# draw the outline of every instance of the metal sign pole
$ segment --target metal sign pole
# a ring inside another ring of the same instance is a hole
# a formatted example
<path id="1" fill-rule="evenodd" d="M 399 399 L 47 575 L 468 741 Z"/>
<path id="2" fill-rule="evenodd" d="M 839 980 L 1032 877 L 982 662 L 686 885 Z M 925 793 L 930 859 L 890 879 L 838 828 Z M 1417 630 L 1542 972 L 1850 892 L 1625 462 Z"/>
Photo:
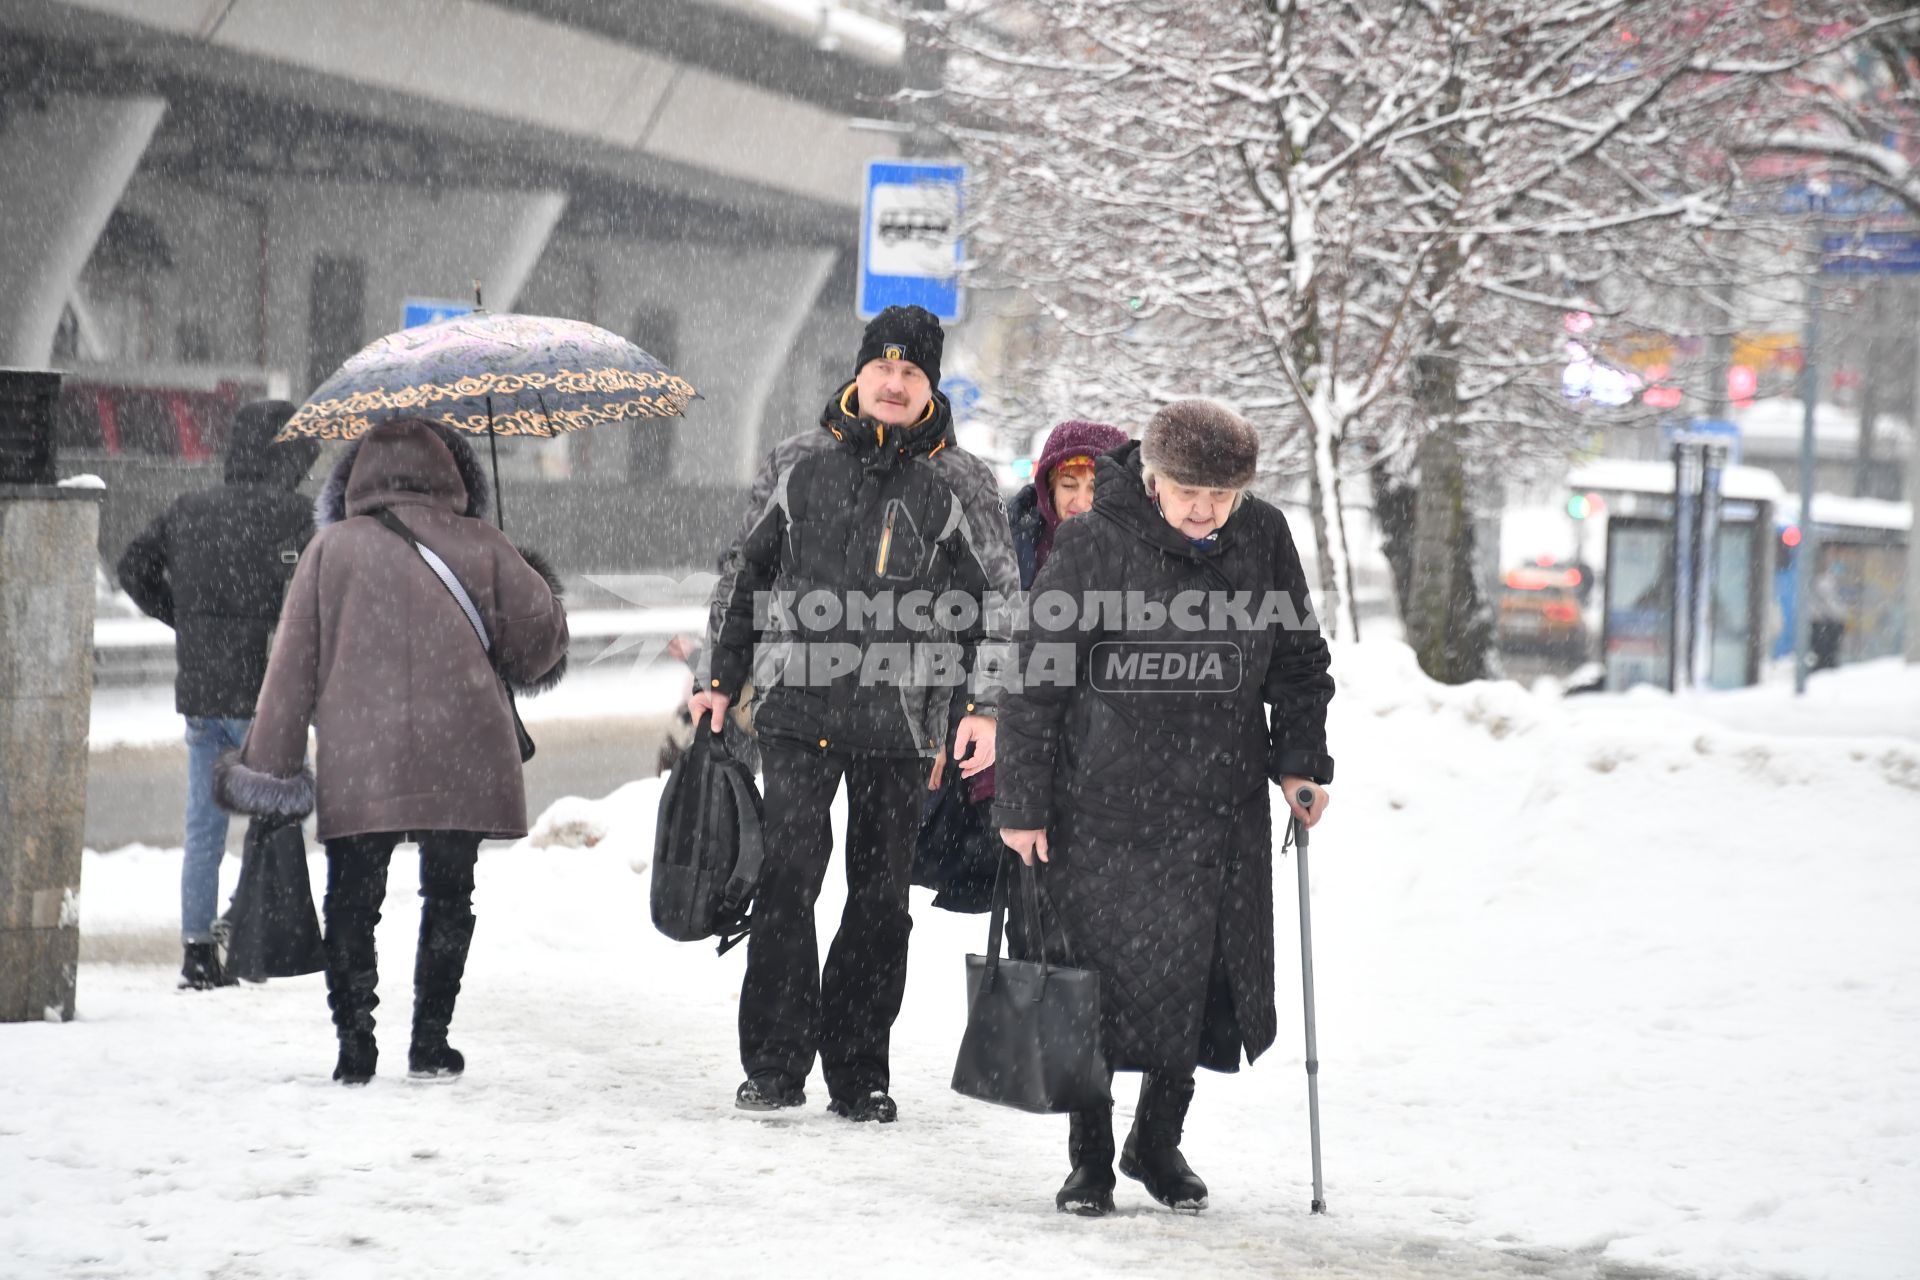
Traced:
<path id="1" fill-rule="evenodd" d="M 1821 286 L 1817 272 L 1810 279 L 1808 287 L 1808 311 L 1803 340 L 1803 429 L 1800 453 L 1800 544 L 1795 550 L 1793 579 L 1794 597 L 1794 684 L 1796 696 L 1805 694 L 1809 665 L 1811 567 L 1816 548 L 1813 502 L 1815 478 L 1815 440 L 1819 382 L 1817 371 L 1818 314 L 1821 303 Z"/>

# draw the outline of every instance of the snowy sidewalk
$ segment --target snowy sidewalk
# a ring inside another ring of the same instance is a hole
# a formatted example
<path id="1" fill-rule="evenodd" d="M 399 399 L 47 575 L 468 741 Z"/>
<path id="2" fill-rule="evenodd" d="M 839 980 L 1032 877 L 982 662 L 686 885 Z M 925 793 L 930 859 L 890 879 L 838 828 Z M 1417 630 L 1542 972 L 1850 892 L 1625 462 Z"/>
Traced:
<path id="1" fill-rule="evenodd" d="M 734 1012 L 743 955 L 666 942 L 647 924 L 646 880 L 627 865 L 650 849 L 653 781 L 551 812 L 547 846 L 490 850 L 480 863 L 479 931 L 454 1037 L 473 1065 L 453 1085 L 414 1085 L 402 1077 L 414 908 L 412 857 L 397 856 L 383 928 L 383 1074 L 365 1091 L 331 1085 L 332 1041 L 318 976 L 205 995 L 175 994 L 170 968 L 83 965 L 78 1023 L 0 1028 L 0 1276 L 1006 1275 L 1409 1276 L 1802 1276 L 1891 1280 L 1920 1270 L 1920 859 L 1920 743 L 1893 737 L 1763 737 L 1701 719 L 1691 707 L 1538 699 L 1508 684 L 1442 690 L 1419 678 L 1403 648 L 1365 646 L 1336 653 L 1334 805 L 1313 846 L 1328 1219 L 1310 1219 L 1292 863 L 1278 870 L 1280 1043 L 1248 1072 L 1201 1078 L 1185 1150 L 1213 1190 L 1207 1214 L 1176 1219 L 1123 1180 L 1117 1218 L 1093 1223 L 1055 1214 L 1066 1123 L 973 1104 L 946 1089 L 963 1014 L 961 954 L 982 944 L 985 920 L 933 912 L 918 892 L 907 1008 L 894 1036 L 899 1125 L 865 1130 L 826 1116 L 818 1089 L 803 1114 L 769 1121 L 734 1112 Z M 90 933 L 164 930 L 174 909 L 178 852 L 139 850 L 87 857 L 83 913 Z M 1916 672 L 1887 668 L 1878 701 L 1911 697 Z"/>

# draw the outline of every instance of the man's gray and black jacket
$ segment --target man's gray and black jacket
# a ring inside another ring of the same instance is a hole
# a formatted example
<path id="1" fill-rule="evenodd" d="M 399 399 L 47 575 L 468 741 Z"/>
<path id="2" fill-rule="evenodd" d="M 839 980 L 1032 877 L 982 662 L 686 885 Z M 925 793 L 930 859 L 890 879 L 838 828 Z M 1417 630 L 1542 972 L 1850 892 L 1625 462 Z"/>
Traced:
<path id="1" fill-rule="evenodd" d="M 747 521 L 723 561 L 710 612 L 710 671 L 702 677 L 705 687 L 735 699 L 751 675 L 756 687 L 755 734 L 811 749 L 868 756 L 931 757 L 940 751 L 959 715 L 997 713 L 997 697 L 982 663 L 983 647 L 1010 638 L 998 604 L 1011 601 L 1019 583 L 1004 508 L 990 468 L 954 443 L 949 405 L 937 391 L 922 422 L 908 428 L 889 427 L 862 415 L 851 383 L 830 399 L 817 430 L 789 438 L 771 450 L 754 484 Z M 848 615 L 855 593 L 872 601 L 890 594 L 895 606 L 891 628 Z M 940 615 L 950 628 L 923 625 L 936 611 L 912 606 L 950 594 L 969 596 L 975 607 Z M 949 676 L 926 667 L 932 645 L 954 660 Z M 803 606 L 813 592 L 827 607 L 768 611 L 773 598 Z M 828 661 L 842 667 L 857 652 L 858 666 L 828 672 Z"/>

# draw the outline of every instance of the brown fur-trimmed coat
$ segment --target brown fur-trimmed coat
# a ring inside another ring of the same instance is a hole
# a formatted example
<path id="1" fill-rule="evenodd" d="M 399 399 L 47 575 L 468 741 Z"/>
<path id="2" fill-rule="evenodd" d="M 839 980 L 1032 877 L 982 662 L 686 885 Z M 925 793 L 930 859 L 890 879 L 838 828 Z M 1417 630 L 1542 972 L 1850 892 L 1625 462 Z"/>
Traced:
<path id="1" fill-rule="evenodd" d="M 368 433 L 337 462 L 316 506 L 319 530 L 303 555 L 288 592 L 251 731 L 242 749 L 223 758 L 216 770 L 216 797 L 237 812 L 300 815 L 316 809 L 321 840 L 375 832 L 461 830 L 504 839 L 524 835 L 528 826 L 521 762 L 506 697 L 493 667 L 517 688 L 535 692 L 558 682 L 563 672 L 569 632 L 557 582 L 538 560 L 519 551 L 485 519 L 485 479 L 466 442 L 445 427 L 415 421 L 386 424 Z M 389 507 L 421 543 L 443 558 L 469 593 L 493 640 L 492 663 L 456 600 L 412 546 L 365 513 Z M 313 771 L 303 768 L 310 723 L 317 738 Z"/>

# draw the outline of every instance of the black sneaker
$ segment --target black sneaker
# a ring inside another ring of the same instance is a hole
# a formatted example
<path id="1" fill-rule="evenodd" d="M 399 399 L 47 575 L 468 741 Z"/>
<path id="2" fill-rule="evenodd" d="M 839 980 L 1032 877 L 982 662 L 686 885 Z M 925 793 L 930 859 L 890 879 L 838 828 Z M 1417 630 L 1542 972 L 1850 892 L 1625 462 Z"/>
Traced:
<path id="1" fill-rule="evenodd" d="M 857 1122 L 892 1123 L 897 1119 L 897 1107 L 893 1099 L 884 1091 L 874 1090 L 863 1097 L 851 1101 L 840 1099 L 831 1100 L 828 1107 L 829 1113 Z"/>
<path id="2" fill-rule="evenodd" d="M 765 1112 L 801 1106 L 806 1100 L 802 1086 L 776 1074 L 765 1074 L 748 1079 L 737 1089 L 735 1104 L 741 1110 Z"/>
<path id="3" fill-rule="evenodd" d="M 212 943 L 186 943 L 184 947 L 183 967 L 178 985 L 179 989 L 209 990 L 236 984 L 236 980 L 226 974 L 219 958 L 216 946 Z"/>

